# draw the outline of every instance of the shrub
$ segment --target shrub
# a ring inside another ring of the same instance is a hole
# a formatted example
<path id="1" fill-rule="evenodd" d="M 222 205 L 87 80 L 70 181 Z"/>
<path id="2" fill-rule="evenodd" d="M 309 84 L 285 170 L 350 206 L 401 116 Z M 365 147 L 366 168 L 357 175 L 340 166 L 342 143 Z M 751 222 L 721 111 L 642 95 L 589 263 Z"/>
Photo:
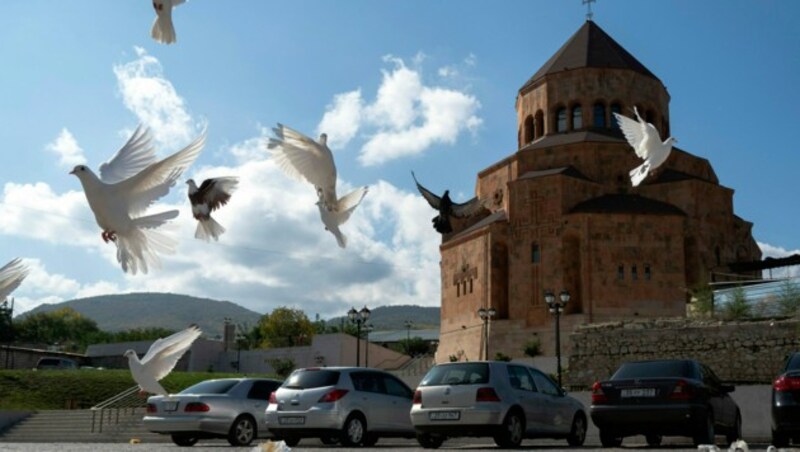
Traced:
<path id="1" fill-rule="evenodd" d="M 796 315 L 800 306 L 800 287 L 796 284 L 790 281 L 786 281 L 782 284 L 778 299 L 778 303 L 780 307 L 780 314 L 790 316 Z"/>
<path id="2" fill-rule="evenodd" d="M 266 361 L 271 365 L 274 370 L 276 374 L 285 379 L 295 369 L 296 365 L 295 361 L 291 358 L 276 358 Z"/>
<path id="3" fill-rule="evenodd" d="M 725 305 L 722 311 L 724 318 L 728 320 L 741 320 L 750 317 L 751 313 L 751 308 L 749 305 L 743 288 L 740 286 L 733 290 L 732 295 L 732 299 L 727 303 Z"/>
<path id="4" fill-rule="evenodd" d="M 511 357 L 501 352 L 496 352 L 495 355 L 494 359 L 497 361 L 511 361 Z"/>
<path id="5" fill-rule="evenodd" d="M 524 354 L 529 357 L 535 357 L 541 355 L 541 344 L 539 338 L 533 338 L 525 343 L 523 350 Z"/>

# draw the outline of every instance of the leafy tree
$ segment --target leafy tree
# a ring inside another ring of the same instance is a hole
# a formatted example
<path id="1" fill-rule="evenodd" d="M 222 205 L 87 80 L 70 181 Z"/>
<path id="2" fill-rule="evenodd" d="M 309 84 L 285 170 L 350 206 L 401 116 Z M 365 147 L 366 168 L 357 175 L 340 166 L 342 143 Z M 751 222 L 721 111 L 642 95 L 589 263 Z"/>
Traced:
<path id="1" fill-rule="evenodd" d="M 101 332 L 94 321 L 83 316 L 72 308 L 63 308 L 54 311 L 37 313 L 26 316 L 15 324 L 16 339 L 21 342 L 28 342 L 44 344 L 60 344 L 65 349 L 71 351 L 80 351 L 92 336 Z"/>
<path id="2" fill-rule="evenodd" d="M 739 320 L 750 317 L 751 313 L 751 309 L 749 305 L 743 288 L 740 286 L 734 289 L 732 293 L 732 298 L 729 302 L 725 304 L 723 311 L 723 316 L 729 320 Z"/>
<path id="3" fill-rule="evenodd" d="M 430 346 L 429 342 L 419 337 L 410 337 L 412 338 L 400 340 L 399 343 L 400 349 L 406 354 L 410 356 L 418 356 L 428 354 L 430 351 Z"/>
<path id="4" fill-rule="evenodd" d="M 296 364 L 292 358 L 275 358 L 267 361 L 273 368 L 276 374 L 285 379 L 285 378 L 289 376 L 296 366 Z"/>
<path id="5" fill-rule="evenodd" d="M 263 315 L 259 322 L 259 331 L 261 335 L 261 347 L 266 348 L 292 347 L 310 344 L 316 329 L 313 324 L 302 310 L 285 307 L 278 307 L 269 314 Z"/>
<path id="6" fill-rule="evenodd" d="M 797 284 L 790 281 L 785 281 L 781 286 L 780 292 L 778 296 L 778 302 L 781 314 L 789 316 L 797 314 L 800 307 L 800 288 Z"/>
<path id="7" fill-rule="evenodd" d="M 14 340 L 14 335 L 12 318 L 13 312 L 13 300 L 10 306 L 8 300 L 4 300 L 0 305 L 0 342 L 10 342 Z"/>
<path id="8" fill-rule="evenodd" d="M 714 308 L 713 289 L 708 283 L 699 283 L 691 292 L 695 302 L 695 309 L 698 314 L 705 315 L 713 315 Z"/>

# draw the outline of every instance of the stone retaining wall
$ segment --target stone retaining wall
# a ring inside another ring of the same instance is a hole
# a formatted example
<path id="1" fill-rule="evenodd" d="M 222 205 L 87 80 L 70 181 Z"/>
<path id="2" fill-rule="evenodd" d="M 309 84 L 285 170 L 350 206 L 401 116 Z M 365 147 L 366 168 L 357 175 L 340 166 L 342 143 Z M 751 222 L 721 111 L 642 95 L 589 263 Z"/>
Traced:
<path id="1" fill-rule="evenodd" d="M 737 383 L 770 384 L 780 372 L 789 353 L 800 350 L 800 320 L 794 319 L 735 322 L 681 319 L 659 319 L 654 320 L 606 323 L 580 326 L 569 337 L 571 348 L 568 370 L 565 375 L 565 385 L 575 388 L 589 388 L 594 381 L 609 378 L 622 362 L 648 359 L 691 358 L 699 360 L 713 369 L 722 380 Z"/>

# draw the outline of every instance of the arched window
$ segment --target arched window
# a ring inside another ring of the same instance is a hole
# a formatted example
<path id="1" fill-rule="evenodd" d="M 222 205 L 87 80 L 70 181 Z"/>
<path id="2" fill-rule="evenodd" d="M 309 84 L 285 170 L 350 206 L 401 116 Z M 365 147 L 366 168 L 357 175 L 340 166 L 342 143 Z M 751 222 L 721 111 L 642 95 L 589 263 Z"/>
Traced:
<path id="1" fill-rule="evenodd" d="M 567 129 L 567 115 L 566 108 L 560 106 L 556 111 L 556 132 L 565 132 Z"/>
<path id="2" fill-rule="evenodd" d="M 593 109 L 593 127 L 606 128 L 606 108 L 604 103 L 600 102 L 594 104 Z"/>
<path id="3" fill-rule="evenodd" d="M 582 110 L 581 105 L 575 105 L 572 109 L 572 130 L 577 130 L 583 128 L 582 121 Z"/>
<path id="4" fill-rule="evenodd" d="M 544 133 L 544 116 L 542 110 L 538 110 L 535 116 L 535 125 L 534 130 L 535 134 L 535 138 L 541 137 Z"/>
<path id="5" fill-rule="evenodd" d="M 610 107 L 610 108 L 612 115 L 610 116 L 612 119 L 611 123 L 612 127 L 612 129 L 616 130 L 620 130 L 619 125 L 616 119 L 613 114 L 615 113 L 620 114 L 621 114 L 622 110 L 621 104 L 617 103 L 612 103 Z"/>
<path id="6" fill-rule="evenodd" d="M 534 121 L 532 116 L 528 115 L 524 122 L 524 131 L 523 136 L 524 140 L 523 144 L 527 144 L 533 141 L 535 137 Z"/>

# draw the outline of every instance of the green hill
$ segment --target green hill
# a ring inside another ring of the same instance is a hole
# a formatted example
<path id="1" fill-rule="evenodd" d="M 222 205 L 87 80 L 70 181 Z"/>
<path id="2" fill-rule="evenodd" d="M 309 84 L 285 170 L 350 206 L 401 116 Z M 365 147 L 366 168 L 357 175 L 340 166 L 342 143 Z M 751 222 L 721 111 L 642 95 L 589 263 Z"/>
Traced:
<path id="1" fill-rule="evenodd" d="M 200 327 L 208 338 L 223 334 L 224 318 L 230 318 L 234 324 L 245 324 L 250 327 L 257 325 L 261 315 L 231 302 L 167 293 L 131 293 L 129 294 L 107 295 L 72 300 L 55 304 L 46 304 L 33 309 L 28 313 L 47 312 L 68 307 L 95 321 L 100 329 L 106 331 L 119 331 L 137 328 L 158 327 L 174 330 L 180 330 L 195 322 Z"/>
<path id="2" fill-rule="evenodd" d="M 413 305 L 398 305 L 394 306 L 381 306 L 372 308 L 368 322 L 372 324 L 377 331 L 390 330 L 402 330 L 406 328 L 405 323 L 408 319 L 413 322 L 412 329 L 438 329 L 440 325 L 440 307 L 425 307 Z M 341 325 L 342 321 L 348 322 L 347 317 L 337 317 L 326 321 L 330 325 L 337 326 Z"/>

